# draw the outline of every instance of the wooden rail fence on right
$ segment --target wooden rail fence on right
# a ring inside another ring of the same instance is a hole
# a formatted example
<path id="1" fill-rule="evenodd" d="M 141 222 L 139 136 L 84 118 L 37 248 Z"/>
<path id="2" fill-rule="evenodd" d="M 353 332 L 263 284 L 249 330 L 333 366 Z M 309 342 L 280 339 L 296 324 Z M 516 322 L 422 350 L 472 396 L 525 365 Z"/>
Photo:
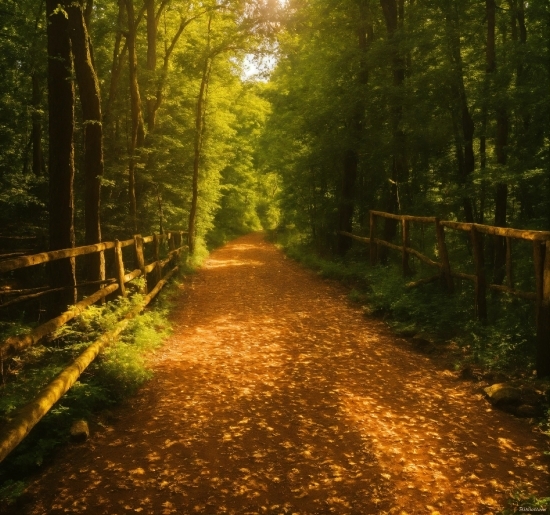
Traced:
<path id="1" fill-rule="evenodd" d="M 379 257 L 379 247 L 383 246 L 401 252 L 402 269 L 404 276 L 410 276 L 409 255 L 413 255 L 427 265 L 439 269 L 438 274 L 409 283 L 407 287 L 414 287 L 427 283 L 441 280 L 451 294 L 454 290 L 454 277 L 474 282 L 474 306 L 476 317 L 483 321 L 487 319 L 487 306 L 486 297 L 488 289 L 501 293 L 505 293 L 535 302 L 537 339 L 536 348 L 536 367 L 538 376 L 550 376 L 550 231 L 539 231 L 505 228 L 473 223 L 465 223 L 450 221 L 441 221 L 437 218 L 395 214 L 370 210 L 370 237 L 359 236 L 340 230 L 340 234 L 370 245 L 370 262 L 373 266 L 377 264 Z M 515 239 L 531 241 L 533 246 L 535 291 L 521 291 L 514 287 L 512 260 L 512 241 Z M 483 234 L 506 239 L 506 285 L 488 283 L 485 273 Z M 468 233 L 471 244 L 475 273 L 469 274 L 452 270 L 445 240 L 445 229 L 461 231 Z M 435 225 L 439 261 L 435 261 L 412 247 L 410 240 L 410 222 Z M 379 218 L 393 219 L 401 223 L 401 246 L 377 237 L 377 222 Z"/>

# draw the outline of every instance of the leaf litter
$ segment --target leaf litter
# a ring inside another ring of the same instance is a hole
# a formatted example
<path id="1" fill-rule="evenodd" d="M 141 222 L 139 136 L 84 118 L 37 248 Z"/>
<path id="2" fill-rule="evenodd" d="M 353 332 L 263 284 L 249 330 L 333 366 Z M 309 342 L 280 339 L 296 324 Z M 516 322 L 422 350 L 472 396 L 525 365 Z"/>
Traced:
<path id="1" fill-rule="evenodd" d="M 526 422 L 489 409 L 481 397 L 473 395 L 470 387 L 409 348 L 378 320 L 365 318 L 362 309 L 348 303 L 345 289 L 298 266 L 256 233 L 238 239 L 213 253 L 182 293 L 173 315 L 174 335 L 149 359 L 156 376 L 123 408 L 112 427 L 100 428 L 87 443 L 67 449 L 27 490 L 25 514 L 89 513 L 114 515 L 126 513 L 157 514 L 409 514 L 418 513 L 497 514 L 511 491 L 521 486 L 534 494 L 549 495 L 548 469 L 543 454 L 546 443 Z"/>

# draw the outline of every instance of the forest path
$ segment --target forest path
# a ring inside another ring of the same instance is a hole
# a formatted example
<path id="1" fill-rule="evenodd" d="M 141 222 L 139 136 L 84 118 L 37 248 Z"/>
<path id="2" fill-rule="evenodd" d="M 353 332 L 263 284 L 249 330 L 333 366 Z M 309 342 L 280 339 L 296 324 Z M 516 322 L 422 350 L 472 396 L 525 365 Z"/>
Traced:
<path id="1" fill-rule="evenodd" d="M 548 475 L 542 452 L 547 444 L 526 422 L 492 410 L 480 395 L 472 395 L 472 387 L 409 348 L 407 343 L 393 335 L 381 321 L 365 318 L 360 308 L 347 301 L 344 287 L 323 279 L 290 260 L 256 233 L 236 240 L 214 252 L 183 293 L 173 314 L 174 334 L 152 359 L 155 376 L 120 413 L 117 421 L 93 434 L 87 443 L 69 448 L 29 490 L 31 502 L 25 513 L 152 514 L 328 514 L 436 513 L 447 514 L 496 513 L 510 489 L 523 484 L 531 494 L 548 494 Z"/>

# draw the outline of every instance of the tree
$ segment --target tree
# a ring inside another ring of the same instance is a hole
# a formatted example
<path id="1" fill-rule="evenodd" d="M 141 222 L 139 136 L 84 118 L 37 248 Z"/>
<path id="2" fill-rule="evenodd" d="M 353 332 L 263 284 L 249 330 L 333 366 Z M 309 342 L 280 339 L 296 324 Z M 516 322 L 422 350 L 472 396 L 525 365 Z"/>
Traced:
<path id="1" fill-rule="evenodd" d="M 137 37 L 137 27 L 138 23 L 135 17 L 134 5 L 133 0 L 125 0 L 126 6 L 127 20 L 128 28 L 126 38 L 128 48 L 129 70 L 129 80 L 131 103 L 131 133 L 129 146 L 128 183 L 128 188 L 130 204 L 130 218 L 134 233 L 138 233 L 138 219 L 136 193 L 136 163 L 137 161 L 136 150 L 143 146 L 145 137 L 144 124 L 141 105 L 141 98 L 138 80 L 138 67 L 136 43 Z"/>
<path id="2" fill-rule="evenodd" d="M 104 171 L 103 148 L 103 130 L 101 110 L 101 96 L 99 84 L 92 57 L 92 47 L 86 24 L 83 3 L 72 3 L 68 4 L 67 9 L 72 52 L 74 56 L 74 64 L 79 91 L 80 102 L 82 106 L 84 131 L 84 157 L 83 164 L 85 180 L 85 244 L 93 244 L 101 242 L 100 210 L 100 197 L 101 181 Z M 105 279 L 105 267 L 103 253 L 90 254 L 88 261 L 88 279 L 92 281 Z"/>
<path id="3" fill-rule="evenodd" d="M 75 98 L 72 77 L 72 59 L 69 35 L 69 23 L 64 11 L 56 0 L 46 0 L 46 16 L 49 21 L 47 29 L 48 39 L 48 91 L 49 125 L 49 238 L 51 250 L 75 247 L 73 182 L 75 173 L 73 136 L 74 132 L 74 106 Z M 52 262 L 50 268 L 50 280 L 52 286 L 69 286 L 75 284 L 75 269 L 74 258 Z M 75 290 L 66 290 L 58 293 L 55 305 L 62 307 L 75 302 Z"/>
<path id="4" fill-rule="evenodd" d="M 464 77 L 460 37 L 458 7 L 455 1 L 444 3 L 442 9 L 446 24 L 446 31 L 449 57 L 451 64 L 450 86 L 453 100 L 450 107 L 452 115 L 453 127 L 455 134 L 455 141 L 459 179 L 464 189 L 462 201 L 465 220 L 470 223 L 474 222 L 474 213 L 472 200 L 470 194 L 475 166 L 475 160 L 473 144 L 475 128 L 468 103 L 464 82 Z"/>

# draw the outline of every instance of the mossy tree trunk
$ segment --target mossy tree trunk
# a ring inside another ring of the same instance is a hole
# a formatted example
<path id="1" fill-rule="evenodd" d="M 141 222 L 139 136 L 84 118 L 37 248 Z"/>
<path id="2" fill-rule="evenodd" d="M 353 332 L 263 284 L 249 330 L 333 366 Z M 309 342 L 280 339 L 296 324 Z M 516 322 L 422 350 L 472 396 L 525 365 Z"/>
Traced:
<path id="1" fill-rule="evenodd" d="M 58 0 L 47 0 L 46 9 L 47 18 L 48 74 L 49 141 L 49 245 L 51 250 L 75 247 L 74 222 L 74 199 L 73 195 L 74 169 L 74 106 L 75 98 L 72 76 L 72 59 L 68 20 L 62 10 L 58 9 L 59 4 Z M 51 287 L 76 285 L 74 258 L 68 258 L 51 263 L 49 267 Z M 58 292 L 52 300 L 51 313 L 62 310 L 69 304 L 74 304 L 76 300 L 74 288 Z"/>

